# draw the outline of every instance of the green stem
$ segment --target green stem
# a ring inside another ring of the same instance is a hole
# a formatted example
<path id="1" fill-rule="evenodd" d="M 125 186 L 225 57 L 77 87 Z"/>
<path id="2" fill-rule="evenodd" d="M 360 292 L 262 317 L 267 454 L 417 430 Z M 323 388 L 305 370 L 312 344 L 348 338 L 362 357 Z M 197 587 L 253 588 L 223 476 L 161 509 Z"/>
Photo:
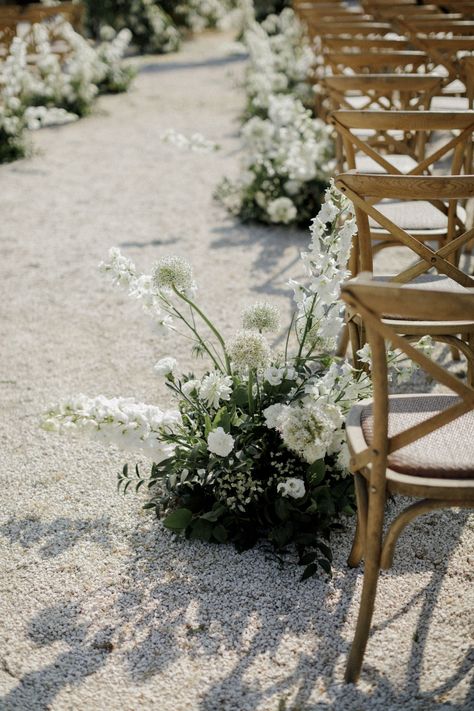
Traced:
<path id="1" fill-rule="evenodd" d="M 248 398 L 249 410 L 249 414 L 252 415 L 254 414 L 253 391 L 253 374 L 251 370 L 249 370 L 248 381 Z"/>
<path id="2" fill-rule="evenodd" d="M 230 361 L 225 347 L 225 343 L 219 331 L 209 319 L 197 305 L 183 293 L 176 289 L 176 288 L 173 284 L 173 289 L 177 296 L 187 303 L 202 319 L 216 337 L 222 348 L 225 360 L 227 372 L 230 376 L 231 372 Z"/>

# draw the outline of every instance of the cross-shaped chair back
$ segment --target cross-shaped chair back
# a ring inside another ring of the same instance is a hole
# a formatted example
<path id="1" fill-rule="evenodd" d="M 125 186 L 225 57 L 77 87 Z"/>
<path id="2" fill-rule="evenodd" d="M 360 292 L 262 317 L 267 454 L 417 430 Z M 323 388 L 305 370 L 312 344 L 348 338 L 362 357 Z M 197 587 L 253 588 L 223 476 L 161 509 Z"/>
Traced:
<path id="1" fill-rule="evenodd" d="M 389 282 L 405 284 L 432 270 L 440 275 L 444 275 L 463 287 L 474 288 L 474 278 L 464 272 L 454 263 L 456 254 L 474 237 L 474 229 L 459 230 L 456 224 L 456 209 L 458 201 L 474 197 L 474 176 L 451 176 L 447 177 L 410 175 L 366 174 L 351 172 L 337 176 L 336 185 L 354 204 L 358 227 L 357 246 L 359 272 L 373 272 L 373 262 L 372 237 L 369 218 L 386 231 L 393 243 L 403 245 L 412 251 L 418 258 L 415 264 L 390 277 Z M 377 209 L 377 204 L 385 199 L 403 201 L 427 201 L 446 210 L 448 215 L 448 238 L 438 249 L 431 246 L 398 225 Z"/>

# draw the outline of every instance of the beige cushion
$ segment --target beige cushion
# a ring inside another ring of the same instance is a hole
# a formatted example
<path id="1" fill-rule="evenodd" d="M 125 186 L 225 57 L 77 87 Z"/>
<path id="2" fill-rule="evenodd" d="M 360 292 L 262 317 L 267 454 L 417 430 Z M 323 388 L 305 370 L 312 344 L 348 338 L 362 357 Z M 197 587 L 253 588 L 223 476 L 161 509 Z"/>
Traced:
<path id="1" fill-rule="evenodd" d="M 383 156 L 387 162 L 403 173 L 407 173 L 418 165 L 418 163 L 411 156 L 405 155 L 390 154 L 390 155 Z M 386 172 L 382 166 L 369 156 L 360 154 L 356 156 L 356 168 L 359 172 L 366 173 L 384 173 Z"/>
<path id="2" fill-rule="evenodd" d="M 421 233 L 432 232 L 440 234 L 444 234 L 447 229 L 448 221 L 447 216 L 429 202 L 420 200 L 408 201 L 386 200 L 374 206 L 377 210 L 401 228 L 411 233 Z M 369 223 L 373 232 L 386 232 L 373 218 L 369 218 Z M 463 208 L 458 207 L 458 216 L 464 222 L 466 216 Z"/>
<path id="3" fill-rule="evenodd" d="M 424 477 L 466 479 L 474 479 L 474 410 L 470 412 L 417 441 L 398 450 L 388 457 L 388 465 L 391 469 L 408 475 Z M 393 436 L 427 419 L 458 402 L 458 398 L 448 395 L 434 395 L 420 397 L 416 395 L 408 397 L 390 396 L 389 436 Z M 361 423 L 363 434 L 368 445 L 372 445 L 374 422 L 372 404 L 362 410 Z"/>
<path id="4" fill-rule="evenodd" d="M 413 280 L 406 284 L 400 285 L 404 288 L 427 290 L 433 289 L 442 290 L 450 292 L 465 292 L 465 287 L 464 287 L 453 279 L 443 274 L 436 274 L 427 273 L 420 275 Z M 373 280 L 380 282 L 387 282 L 391 280 L 394 275 L 376 275 Z"/>

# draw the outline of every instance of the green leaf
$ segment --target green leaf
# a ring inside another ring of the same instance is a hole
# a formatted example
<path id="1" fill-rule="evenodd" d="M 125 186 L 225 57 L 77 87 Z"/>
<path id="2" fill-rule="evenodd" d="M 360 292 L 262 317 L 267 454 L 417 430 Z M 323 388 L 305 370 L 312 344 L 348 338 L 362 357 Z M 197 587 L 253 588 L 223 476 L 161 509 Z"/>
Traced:
<path id="1" fill-rule="evenodd" d="M 310 482 L 312 486 L 316 486 L 320 484 L 323 480 L 326 472 L 326 467 L 324 459 L 320 459 L 315 462 L 309 467 L 308 474 Z"/>
<path id="2" fill-rule="evenodd" d="M 211 537 L 213 528 L 212 523 L 201 518 L 193 520 L 189 528 L 189 538 L 203 540 L 209 542 Z"/>
<path id="3" fill-rule="evenodd" d="M 275 500 L 275 512 L 278 518 L 282 521 L 288 520 L 290 514 L 289 507 L 289 503 L 283 498 L 279 498 Z"/>
<path id="4" fill-rule="evenodd" d="M 329 577 L 332 577 L 332 573 L 331 566 L 329 561 L 323 558 L 319 558 L 317 562 L 321 567 L 326 572 Z"/>
<path id="5" fill-rule="evenodd" d="M 326 545 L 324 543 L 318 542 L 317 545 L 318 548 L 325 557 L 326 557 L 328 561 L 332 561 L 332 557 L 333 558 L 331 549 Z"/>
<path id="6" fill-rule="evenodd" d="M 218 506 L 212 510 L 201 515 L 200 518 L 211 522 L 215 522 L 227 511 L 226 507 L 222 506 Z"/>
<path id="7" fill-rule="evenodd" d="M 193 513 L 188 509 L 184 508 L 180 508 L 170 513 L 163 521 L 163 525 L 167 528 L 178 531 L 186 528 L 190 523 L 192 519 Z"/>
<path id="8" fill-rule="evenodd" d="M 313 552 L 309 552 L 302 555 L 299 561 L 301 565 L 308 565 L 312 563 L 316 560 L 317 554 Z"/>
<path id="9" fill-rule="evenodd" d="M 228 533 L 224 526 L 220 524 L 216 526 L 215 526 L 212 531 L 212 536 L 220 543 L 225 543 L 228 539 Z"/>
<path id="10" fill-rule="evenodd" d="M 244 385 L 239 385 L 234 389 L 232 397 L 233 402 L 238 406 L 242 407 L 246 405 L 248 401 L 248 394 L 247 389 Z"/>
<path id="11" fill-rule="evenodd" d="M 313 576 L 317 573 L 318 567 L 316 563 L 310 563 L 305 569 L 300 579 L 302 581 L 303 581 Z"/>

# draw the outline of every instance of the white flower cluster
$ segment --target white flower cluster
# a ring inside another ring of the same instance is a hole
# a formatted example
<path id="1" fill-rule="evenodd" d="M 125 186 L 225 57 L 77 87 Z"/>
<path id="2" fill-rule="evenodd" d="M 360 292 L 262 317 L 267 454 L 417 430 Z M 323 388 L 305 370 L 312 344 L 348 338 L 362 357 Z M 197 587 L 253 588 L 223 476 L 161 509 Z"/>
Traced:
<path id="1" fill-rule="evenodd" d="M 276 94 L 290 94 L 309 106 L 313 95 L 308 79 L 315 64 L 316 59 L 301 24 L 292 9 L 286 8 L 278 15 L 269 15 L 261 24 L 253 22 L 244 35 L 244 42 L 249 52 L 249 63 L 245 80 L 245 88 L 248 99 L 248 111 L 253 114 L 262 114 L 269 110 L 271 97 Z"/>
<path id="2" fill-rule="evenodd" d="M 186 25 L 194 32 L 200 32 L 207 28 L 219 26 L 225 21 L 227 13 L 229 12 L 231 4 L 228 0 L 187 0 L 177 4 L 175 12 L 182 17 Z"/>
<path id="3" fill-rule="evenodd" d="M 308 355 L 317 350 L 330 352 L 334 350 L 337 338 L 343 325 L 343 308 L 340 299 L 341 284 L 349 277 L 347 266 L 353 239 L 357 228 L 351 204 L 332 184 L 325 193 L 325 202 L 317 217 L 313 221 L 311 227 L 312 238 L 307 252 L 301 255 L 309 281 L 307 286 L 291 279 L 290 284 L 293 288 L 298 310 L 296 321 L 300 332 L 300 338 L 306 338 Z M 341 219 L 345 212 L 347 219 Z"/>
<path id="4" fill-rule="evenodd" d="M 33 130 L 43 126 L 61 124 L 76 120 L 77 116 L 59 108 L 48 108 L 44 106 L 29 106 L 31 95 L 32 74 L 27 64 L 27 43 L 19 37 L 14 37 L 8 55 L 2 66 L 0 74 L 0 161 L 13 159 L 22 155 L 24 151 L 23 142 L 23 135 L 26 128 Z"/>
<path id="5" fill-rule="evenodd" d="M 242 320 L 243 328 L 247 330 L 256 330 L 260 332 L 274 332 L 278 331 L 280 324 L 280 310 L 275 306 L 267 302 L 257 302 L 252 306 L 245 309 L 242 314 Z"/>
<path id="6" fill-rule="evenodd" d="M 259 370 L 265 368 L 270 364 L 271 354 L 270 348 L 267 341 L 263 335 L 255 331 L 243 330 L 237 333 L 228 345 L 228 352 L 234 368 L 237 372 L 244 373 L 249 370 Z"/>
<path id="7" fill-rule="evenodd" d="M 235 183 L 225 182 L 217 194 L 228 210 L 234 214 L 240 214 L 252 204 L 256 216 L 260 213 L 260 219 L 275 223 L 289 224 L 299 218 L 297 204 L 304 201 L 305 191 L 309 193 L 319 192 L 316 183 L 326 185 L 333 170 L 333 148 L 329 128 L 320 120 L 314 118 L 298 99 L 290 95 L 271 95 L 269 99 L 268 118 L 254 116 L 242 126 L 243 154 L 241 175 Z"/>
<path id="8" fill-rule="evenodd" d="M 173 451 L 173 446 L 162 441 L 163 433 L 172 433 L 181 425 L 181 417 L 178 411 L 163 411 L 157 407 L 140 403 L 128 398 L 116 398 L 108 399 L 103 396 L 89 398 L 83 395 L 79 395 L 52 407 L 45 413 L 42 427 L 47 430 L 62 433 L 84 435 L 97 441 L 118 446 L 123 449 L 143 452 L 158 462 L 170 456 Z"/>
<path id="9" fill-rule="evenodd" d="M 156 326 L 161 333 L 173 327 L 173 320 L 169 313 L 165 313 L 162 296 L 156 287 L 155 281 L 151 275 L 139 274 L 133 262 L 122 254 L 118 248 L 110 248 L 109 253 L 109 260 L 99 265 L 99 270 L 109 276 L 113 285 L 118 286 L 126 290 L 129 296 L 142 302 L 143 310 L 153 319 Z"/>
<path id="10" fill-rule="evenodd" d="M 167 129 L 161 136 L 161 140 L 165 143 L 172 145 L 181 150 L 207 154 L 214 152 L 219 150 L 219 145 L 211 140 L 207 139 L 200 133 L 195 133 L 188 137 L 172 129 Z"/>
<path id="11" fill-rule="evenodd" d="M 143 51 L 163 53 L 178 51 L 180 43 L 180 34 L 169 15 L 153 0 L 131 0 L 126 15 L 126 22 L 132 33 L 135 41 Z"/>

